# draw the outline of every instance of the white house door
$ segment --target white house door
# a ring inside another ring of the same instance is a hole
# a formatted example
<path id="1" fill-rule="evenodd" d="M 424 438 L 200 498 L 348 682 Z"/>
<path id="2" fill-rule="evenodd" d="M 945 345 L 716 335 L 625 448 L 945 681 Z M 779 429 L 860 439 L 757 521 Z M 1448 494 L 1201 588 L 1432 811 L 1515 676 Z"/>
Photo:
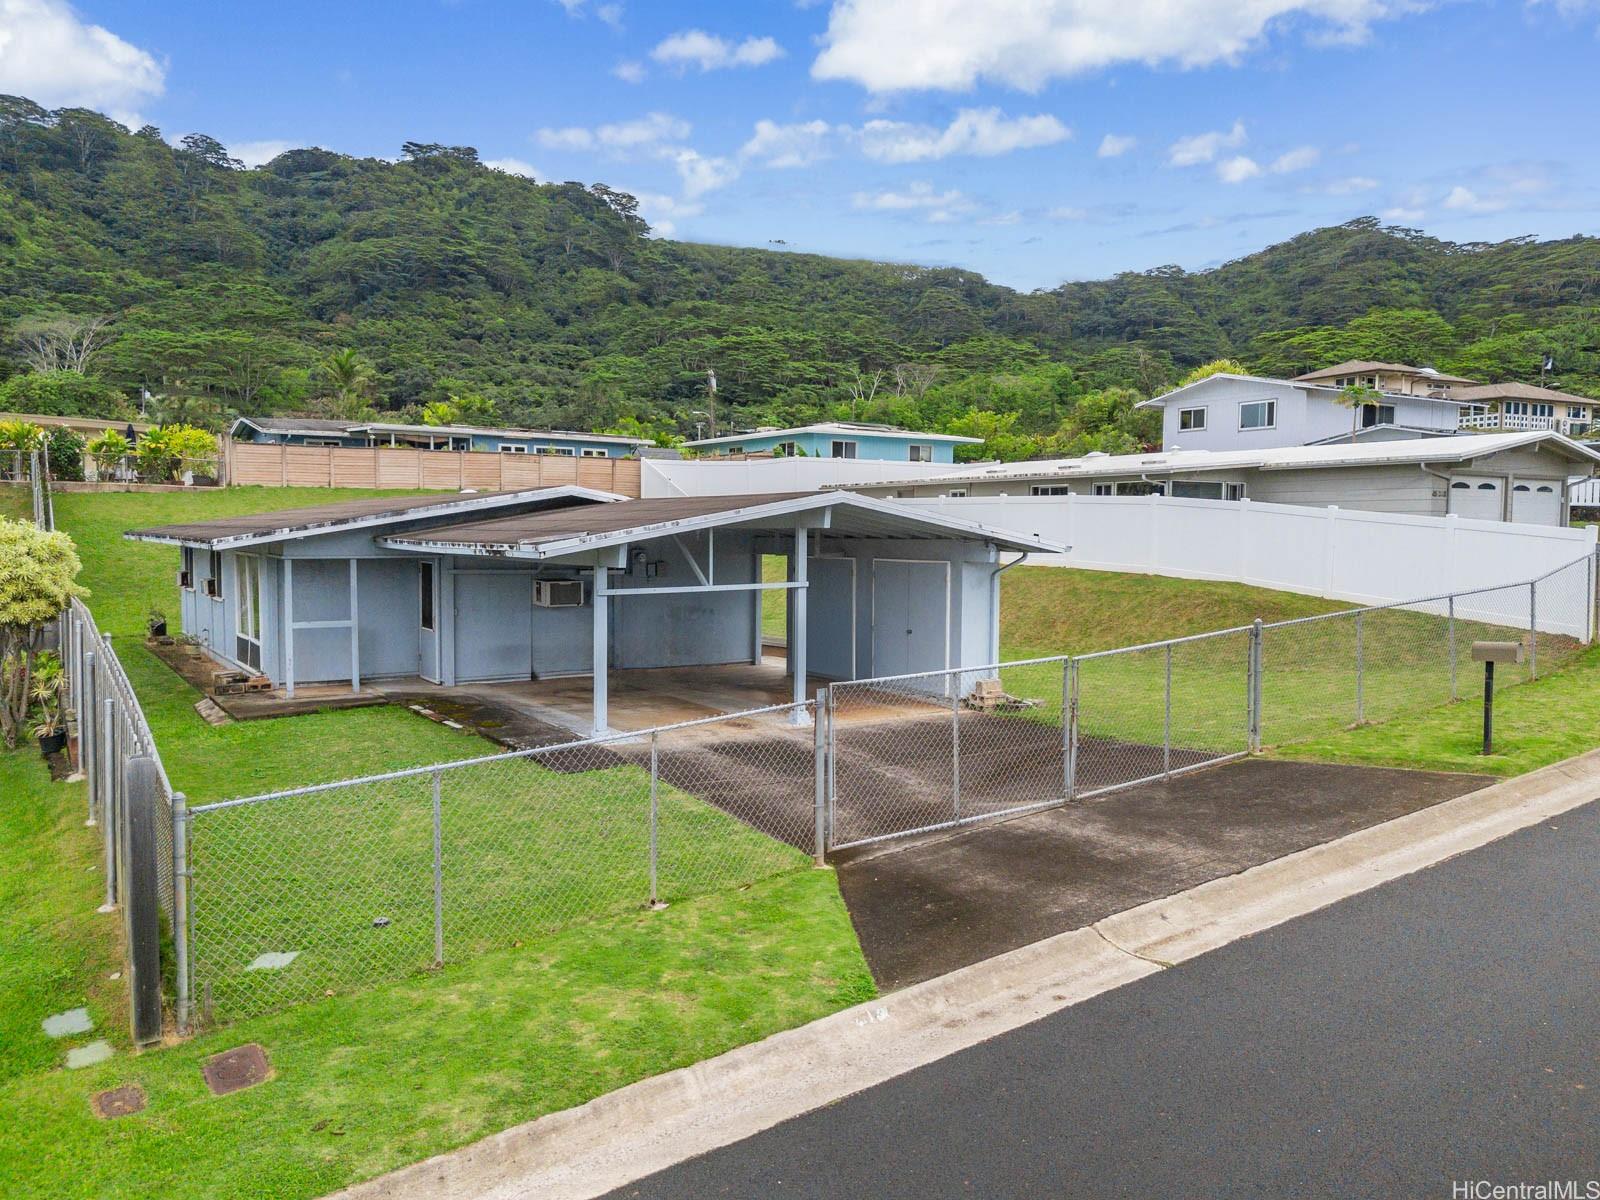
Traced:
<path id="1" fill-rule="evenodd" d="M 458 682 L 528 679 L 532 676 L 532 574 L 521 572 L 462 572 L 455 575 L 455 671 Z"/>
<path id="2" fill-rule="evenodd" d="M 1512 487 L 1512 520 L 1516 522 L 1549 525 L 1559 525 L 1561 521 L 1561 486 L 1553 482 L 1529 481 L 1519 481 Z"/>
<path id="3" fill-rule="evenodd" d="M 873 559 L 872 670 L 875 677 L 945 669 L 948 665 L 948 625 L 950 601 L 950 568 L 949 563 L 890 559 Z M 935 691 L 944 688 L 941 680 L 934 685 Z"/>
<path id="4" fill-rule="evenodd" d="M 1467 519 L 1497 521 L 1504 520 L 1504 479 L 1497 477 L 1462 475 L 1453 475 L 1450 482 L 1448 513 Z"/>

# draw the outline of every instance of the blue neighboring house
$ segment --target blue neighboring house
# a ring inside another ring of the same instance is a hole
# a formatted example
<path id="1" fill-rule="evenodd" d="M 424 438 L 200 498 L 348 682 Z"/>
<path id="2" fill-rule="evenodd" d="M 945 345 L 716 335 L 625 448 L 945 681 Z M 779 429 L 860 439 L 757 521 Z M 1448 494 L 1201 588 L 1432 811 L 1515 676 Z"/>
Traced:
<path id="1" fill-rule="evenodd" d="M 577 432 L 479 428 L 470 426 L 431 426 L 375 422 L 356 422 L 294 417 L 240 417 L 229 432 L 236 442 L 361 448 L 375 446 L 394 446 L 426 449 L 551 455 L 570 457 L 628 457 L 653 444 L 647 439 Z"/>
<path id="2" fill-rule="evenodd" d="M 765 429 L 686 442 L 682 449 L 713 455 L 770 453 L 777 455 L 904 462 L 953 463 L 955 446 L 982 444 L 982 438 L 908 431 L 893 426 L 837 421 L 785 429 Z"/>

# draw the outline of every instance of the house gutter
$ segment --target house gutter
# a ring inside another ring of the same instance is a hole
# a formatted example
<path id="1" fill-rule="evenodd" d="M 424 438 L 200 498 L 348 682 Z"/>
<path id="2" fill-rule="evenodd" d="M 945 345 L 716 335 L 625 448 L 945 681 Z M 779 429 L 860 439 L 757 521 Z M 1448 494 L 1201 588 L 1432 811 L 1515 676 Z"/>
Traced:
<path id="1" fill-rule="evenodd" d="M 1000 644 L 1000 576 L 1007 571 L 1025 562 L 1030 556 L 1030 551 L 1021 551 L 1016 559 L 991 570 L 990 576 L 991 610 L 993 617 L 990 662 L 1001 662 Z"/>

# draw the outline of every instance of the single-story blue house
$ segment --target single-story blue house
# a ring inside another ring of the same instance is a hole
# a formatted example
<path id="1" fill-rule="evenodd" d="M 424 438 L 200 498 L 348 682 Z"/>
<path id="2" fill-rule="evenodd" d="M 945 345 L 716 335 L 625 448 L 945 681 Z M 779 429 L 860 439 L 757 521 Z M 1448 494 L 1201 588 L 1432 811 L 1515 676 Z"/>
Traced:
<path id="1" fill-rule="evenodd" d="M 433 426 L 365 421 L 356 422 L 296 417 L 241 417 L 231 426 L 230 437 L 240 442 L 358 448 L 376 446 L 395 446 L 428 449 L 550 455 L 570 457 L 628 457 L 653 444 L 647 439 L 577 432 L 479 428 L 472 426 Z"/>
<path id="2" fill-rule="evenodd" d="M 908 431 L 891 426 L 849 422 L 834 422 L 783 429 L 765 429 L 686 442 L 682 448 L 709 454 L 770 453 L 778 455 L 908 462 L 953 463 L 955 446 L 983 444 L 980 438 Z"/>
<path id="3" fill-rule="evenodd" d="M 850 492 L 633 499 L 572 486 L 486 494 L 373 499 L 129 531 L 126 538 L 181 547 L 182 627 L 222 662 L 260 672 L 291 696 L 297 683 L 413 677 L 443 685 L 590 675 L 593 730 L 608 729 L 607 673 L 634 669 L 762 662 L 761 595 L 774 589 L 788 595 L 788 665 L 796 701 L 804 700 L 807 676 L 848 679 L 988 665 L 998 661 L 999 573 L 1031 552 L 1064 553 L 1065 547 Z M 762 555 L 784 555 L 788 565 L 784 580 L 763 579 Z"/>

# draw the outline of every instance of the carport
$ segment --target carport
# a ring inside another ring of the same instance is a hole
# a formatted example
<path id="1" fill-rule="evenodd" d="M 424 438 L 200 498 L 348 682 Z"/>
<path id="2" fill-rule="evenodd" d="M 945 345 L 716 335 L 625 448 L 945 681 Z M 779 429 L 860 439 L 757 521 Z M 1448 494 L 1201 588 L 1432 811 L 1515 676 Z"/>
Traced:
<path id="1" fill-rule="evenodd" d="M 586 674 L 591 678 L 591 727 L 596 733 L 609 731 L 609 673 L 613 671 L 761 663 L 760 596 L 773 589 L 786 593 L 790 642 L 787 667 L 794 704 L 806 701 L 808 678 L 841 679 L 987 665 L 998 660 L 999 573 L 1034 551 L 1064 554 L 1066 547 L 851 493 L 656 498 L 500 516 L 385 534 L 374 540 L 387 552 L 414 554 L 433 564 L 441 586 L 437 608 L 442 685 Z M 762 579 L 761 556 L 777 554 L 788 562 L 783 580 Z"/>

